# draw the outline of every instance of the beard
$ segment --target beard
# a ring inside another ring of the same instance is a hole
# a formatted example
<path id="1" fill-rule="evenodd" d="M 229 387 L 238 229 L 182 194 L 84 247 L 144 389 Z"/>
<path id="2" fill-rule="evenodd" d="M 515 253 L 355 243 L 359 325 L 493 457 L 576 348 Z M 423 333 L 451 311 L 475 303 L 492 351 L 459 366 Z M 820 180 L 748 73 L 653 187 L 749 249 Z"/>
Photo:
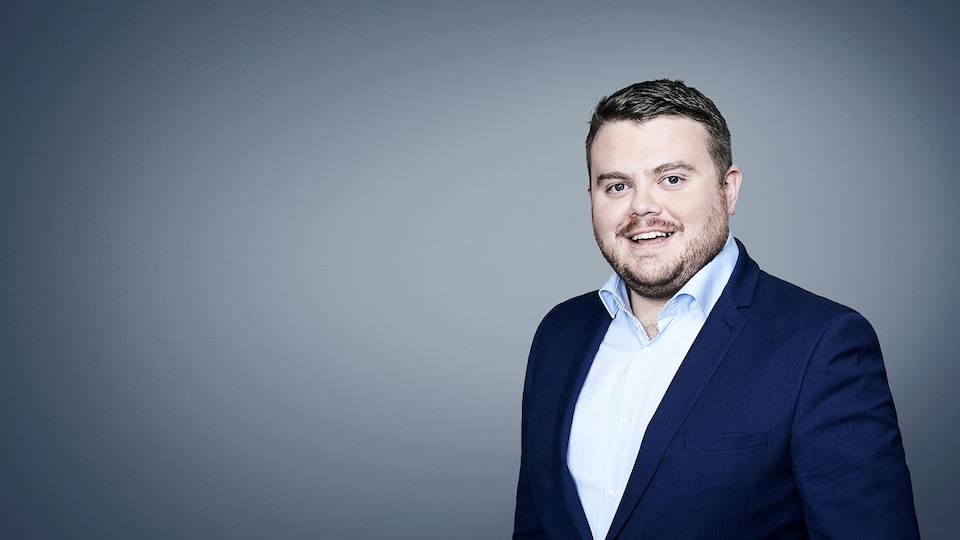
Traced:
<path id="1" fill-rule="evenodd" d="M 643 220 L 635 215 L 630 222 L 617 229 L 614 239 L 602 238 L 594 225 L 594 235 L 603 256 L 628 287 L 642 297 L 660 300 L 670 299 L 701 269 L 716 257 L 725 244 L 729 234 L 726 198 L 721 197 L 721 201 L 707 217 L 699 234 L 688 239 L 683 252 L 666 261 L 657 255 L 636 255 L 623 248 L 622 242 L 633 242 L 625 236 L 627 231 L 636 230 L 643 226 L 669 228 L 682 237 L 686 231 L 681 223 L 670 222 L 657 218 Z"/>

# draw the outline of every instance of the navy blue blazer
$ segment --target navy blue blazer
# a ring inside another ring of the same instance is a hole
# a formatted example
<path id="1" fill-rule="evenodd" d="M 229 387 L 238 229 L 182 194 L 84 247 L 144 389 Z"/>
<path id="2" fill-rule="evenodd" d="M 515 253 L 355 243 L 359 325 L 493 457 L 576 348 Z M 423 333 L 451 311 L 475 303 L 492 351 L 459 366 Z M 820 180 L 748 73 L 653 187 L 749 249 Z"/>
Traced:
<path id="1" fill-rule="evenodd" d="M 919 538 L 911 484 L 877 336 L 867 321 L 855 311 L 815 295 L 761 271 L 739 242 L 740 257 L 730 280 L 681 365 L 645 433 L 636 462 L 607 539 Z M 521 460 L 513 538 L 591 539 L 590 531 L 566 459 L 574 407 L 591 364 L 611 320 L 595 291 L 559 304 L 542 320 L 531 347 L 523 393 Z"/>

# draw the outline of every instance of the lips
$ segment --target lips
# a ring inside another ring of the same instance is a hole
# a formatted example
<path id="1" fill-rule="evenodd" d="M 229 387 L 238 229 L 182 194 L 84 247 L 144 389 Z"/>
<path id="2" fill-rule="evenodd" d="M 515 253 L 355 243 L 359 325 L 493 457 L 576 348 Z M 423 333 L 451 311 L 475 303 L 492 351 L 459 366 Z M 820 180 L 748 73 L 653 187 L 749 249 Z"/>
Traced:
<path id="1" fill-rule="evenodd" d="M 648 231 L 646 232 L 639 233 L 631 237 L 631 241 L 637 242 L 647 240 L 651 240 L 659 238 L 665 238 L 670 236 L 674 233 L 670 232 L 660 231 Z"/>
<path id="2" fill-rule="evenodd" d="M 683 226 L 679 223 L 655 217 L 644 220 L 634 218 L 617 230 L 617 236 L 629 240 L 635 244 L 643 244 L 649 242 L 652 244 L 665 241 L 678 232 L 683 232 Z"/>

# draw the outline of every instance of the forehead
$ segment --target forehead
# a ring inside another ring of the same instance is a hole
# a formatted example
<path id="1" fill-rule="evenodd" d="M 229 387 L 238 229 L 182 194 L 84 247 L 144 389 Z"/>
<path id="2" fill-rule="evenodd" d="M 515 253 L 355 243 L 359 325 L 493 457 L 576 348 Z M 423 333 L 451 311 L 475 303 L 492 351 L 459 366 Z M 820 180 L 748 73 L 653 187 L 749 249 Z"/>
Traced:
<path id="1" fill-rule="evenodd" d="M 681 160 L 698 166 L 711 166 L 709 133 L 702 124 L 688 118 L 679 116 L 661 116 L 640 123 L 630 120 L 620 120 L 607 123 L 600 127 L 591 148 L 591 161 L 594 169 L 612 167 L 622 167 L 628 164 L 650 168 L 669 162 Z"/>

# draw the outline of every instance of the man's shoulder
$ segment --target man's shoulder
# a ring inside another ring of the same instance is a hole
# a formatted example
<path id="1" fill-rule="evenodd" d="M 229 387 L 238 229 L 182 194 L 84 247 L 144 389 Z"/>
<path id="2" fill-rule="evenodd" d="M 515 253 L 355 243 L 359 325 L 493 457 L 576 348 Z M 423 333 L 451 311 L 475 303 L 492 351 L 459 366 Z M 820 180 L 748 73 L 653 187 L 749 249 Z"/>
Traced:
<path id="1" fill-rule="evenodd" d="M 862 345 L 878 346 L 876 332 L 866 318 L 854 309 L 810 291 L 773 275 L 760 270 L 750 302 L 739 305 L 740 313 L 746 317 L 747 325 L 743 330 L 742 336 L 747 340 L 785 344 L 800 354 L 794 358 L 801 359 L 826 336 L 835 336 L 827 341 L 835 344 L 838 332 Z"/>
<path id="2" fill-rule="evenodd" d="M 775 310 L 781 317 L 798 316 L 805 318 L 815 318 L 832 319 L 842 315 L 858 313 L 852 308 L 818 294 L 761 270 L 757 284 L 756 294 L 754 298 L 754 306 L 761 309 Z"/>
<path id="3" fill-rule="evenodd" d="M 531 360 L 538 355 L 553 357 L 556 352 L 562 357 L 570 351 L 583 346 L 587 341 L 602 339 L 603 331 L 610 323 L 611 318 L 599 297 L 598 291 L 592 291 L 559 303 L 545 315 L 536 332 L 531 350 Z"/>
<path id="4" fill-rule="evenodd" d="M 605 309 L 600 299 L 598 290 L 595 290 L 573 297 L 558 304 L 549 311 L 545 318 L 558 317 L 578 317 L 591 314 Z"/>
<path id="5" fill-rule="evenodd" d="M 812 292 L 802 287 L 766 272 L 748 255 L 743 244 L 738 241 L 741 257 L 731 279 L 730 290 L 741 306 L 749 304 L 753 310 L 779 318 L 788 318 L 792 315 L 801 316 L 806 319 L 813 318 L 831 319 L 848 314 L 858 314 L 855 310 L 842 304 Z"/>
<path id="6" fill-rule="evenodd" d="M 541 323 L 541 328 L 571 327 L 585 324 L 600 315 L 607 315 L 605 307 L 600 299 L 598 291 L 594 290 L 569 299 L 553 307 L 544 317 Z"/>

